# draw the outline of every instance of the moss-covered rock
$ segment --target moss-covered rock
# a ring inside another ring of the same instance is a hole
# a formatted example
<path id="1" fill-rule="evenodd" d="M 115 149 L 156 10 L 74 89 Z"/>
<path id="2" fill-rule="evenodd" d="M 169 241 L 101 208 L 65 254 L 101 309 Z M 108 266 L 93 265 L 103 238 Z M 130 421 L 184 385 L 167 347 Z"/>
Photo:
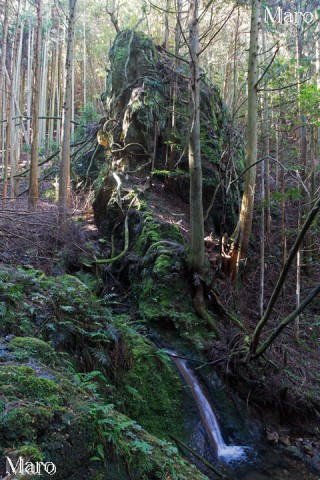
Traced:
<path id="1" fill-rule="evenodd" d="M 185 330 L 187 324 L 197 325 L 199 321 L 194 312 L 192 300 L 192 292 L 189 284 L 183 238 L 177 225 L 156 220 L 150 210 L 142 213 L 143 225 L 135 240 L 133 248 L 141 260 L 141 265 L 138 276 L 135 268 L 129 269 L 129 276 L 134 294 L 139 308 L 140 315 L 147 321 L 156 322 L 161 327 L 173 326 L 181 331 Z"/>
<path id="2" fill-rule="evenodd" d="M 121 325 L 117 324 L 123 333 L 123 339 L 126 350 L 125 357 L 118 366 L 115 379 L 116 390 L 115 395 L 115 402 L 122 411 L 139 422 L 147 431 L 163 439 L 169 439 L 169 435 L 175 435 L 180 438 L 185 438 L 183 411 L 182 407 L 183 397 L 182 385 L 176 371 L 168 357 L 150 343 L 146 341 L 143 335 L 137 335 L 123 320 Z"/>
<path id="3" fill-rule="evenodd" d="M 105 351 L 105 359 L 116 337 L 116 333 L 111 325 L 111 312 L 104 302 L 98 299 L 85 284 L 75 277 L 68 275 L 63 275 L 59 277 L 49 277 L 38 271 L 21 269 L 15 270 L 9 268 L 0 271 L 0 297 L 3 302 L 3 314 L 0 318 L 0 327 L 3 334 L 16 336 L 9 345 L 5 344 L 0 349 L 0 357 L 22 360 L 33 359 L 39 360 L 48 365 L 54 364 L 55 356 L 52 347 L 56 350 L 67 351 L 71 354 L 73 363 L 83 369 L 91 369 L 95 363 L 92 359 L 98 344 L 100 349 Z M 51 341 L 51 345 L 43 344 L 40 340 Z M 38 339 L 29 338 L 36 331 Z"/>
<path id="4" fill-rule="evenodd" d="M 107 90 L 102 96 L 109 118 L 118 118 L 118 123 L 112 126 L 111 138 L 114 143 L 127 145 L 133 142 L 138 143 L 144 148 L 151 151 L 153 142 L 150 133 L 155 123 L 161 115 L 159 106 L 146 95 L 144 80 L 148 81 L 152 86 L 153 82 L 151 71 L 158 61 L 159 56 L 154 44 L 144 33 L 128 30 L 124 30 L 117 35 L 114 44 L 109 53 L 111 68 L 107 80 Z M 132 151 L 143 153 L 142 147 L 132 146 Z M 150 87 L 154 92 L 157 97 L 156 88 Z"/>
<path id="5" fill-rule="evenodd" d="M 109 469 L 119 473 L 125 463 L 130 469 L 130 477 L 137 480 L 164 479 L 171 475 L 178 479 L 205 479 L 198 471 L 179 456 L 176 449 L 168 442 L 160 440 L 144 431 L 137 423 L 126 416 L 114 410 L 113 405 L 107 403 L 107 399 L 95 395 L 94 377 L 76 377 L 60 363 L 55 371 L 39 364 L 33 366 L 5 363 L 0 366 L 0 386 L 2 397 L 0 404 L 0 453 L 4 455 L 0 462 L 0 472 L 6 455 L 14 459 L 21 456 L 32 461 L 50 461 L 56 465 L 57 471 L 54 477 L 58 480 L 65 478 L 99 478 L 107 480 L 111 478 L 129 478 L 125 468 L 120 476 L 109 476 Z M 154 358 L 150 346 L 148 354 L 141 338 L 139 343 L 131 344 L 133 359 L 133 369 L 124 375 L 120 395 L 126 394 L 126 401 L 136 401 L 130 408 L 135 417 L 145 419 L 151 430 L 163 433 L 164 423 L 169 431 L 177 433 L 170 423 L 175 418 L 171 411 L 172 402 L 171 395 L 177 395 L 179 388 L 178 382 L 169 366 L 164 367 L 164 360 Z M 156 369 L 161 369 L 167 375 L 162 379 L 159 373 L 156 379 L 160 390 L 164 386 L 163 391 L 157 391 L 152 374 Z M 152 426 L 151 417 L 156 421 Z M 143 397 L 136 396 L 139 391 Z M 138 385 L 144 381 L 148 383 Z"/>
<path id="6" fill-rule="evenodd" d="M 166 192 L 174 192 L 188 203 L 189 197 L 188 161 L 187 156 L 188 139 L 187 104 L 179 99 L 176 104 L 176 129 L 172 131 L 170 108 L 166 108 L 172 103 L 172 93 L 173 83 L 177 81 L 179 94 L 186 99 L 188 90 L 187 73 L 181 65 L 175 74 L 174 62 L 142 32 L 125 30 L 118 34 L 109 55 L 110 69 L 107 77 L 106 90 L 102 96 L 107 116 L 106 126 L 114 152 L 111 166 L 116 169 L 131 169 L 146 163 L 155 152 L 154 163 L 155 171 L 165 175 Z M 242 168 L 244 153 L 240 135 L 234 135 L 234 128 L 231 123 L 229 114 L 218 90 L 204 75 L 201 84 L 201 149 L 203 169 L 203 201 L 205 211 L 211 205 L 214 192 L 215 196 L 211 211 L 208 216 L 208 228 L 213 229 L 218 233 L 232 230 L 236 219 L 238 197 L 235 184 L 230 187 L 230 165 Z M 172 145 L 173 149 L 168 161 L 168 147 Z M 144 168 L 139 175 L 144 176 L 148 171 Z"/>
<path id="7" fill-rule="evenodd" d="M 56 371 L 39 362 L 33 361 L 27 364 L 6 362 L 0 365 L 0 389 L 3 396 L 0 406 L 0 450 L 9 456 L 16 451 L 25 458 L 30 458 L 36 461 L 35 457 L 56 463 L 58 472 L 56 478 L 61 479 L 73 471 L 79 461 L 89 462 L 92 445 L 92 439 L 86 440 L 86 434 L 91 430 L 89 417 L 82 431 L 83 439 L 74 448 L 73 453 L 68 460 L 56 454 L 56 450 L 52 450 L 55 435 L 60 435 L 60 445 L 67 444 L 74 434 L 74 430 L 82 420 L 81 412 L 88 396 L 85 390 L 73 380 L 73 375 L 61 364 Z M 37 339 L 26 339 L 26 345 L 37 345 Z M 21 353 L 21 339 L 17 339 L 17 354 Z M 14 342 L 11 341 L 10 348 L 14 353 L 15 347 Z M 48 344 L 48 350 L 52 348 Z"/>
<path id="8" fill-rule="evenodd" d="M 180 406 L 182 397 L 181 386 L 171 366 L 143 336 L 129 318 L 111 316 L 109 308 L 95 297 L 82 282 L 69 276 L 50 278 L 38 271 L 9 269 L 0 272 L 0 292 L 2 304 L 1 333 L 8 336 L 0 338 L 0 476 L 5 473 L 5 456 L 16 459 L 20 456 L 31 461 L 53 462 L 57 467 L 56 480 L 87 478 L 106 480 L 143 480 L 175 478 L 179 480 L 205 480 L 204 476 L 179 455 L 175 447 L 165 439 L 171 432 L 182 437 L 184 432 Z M 137 420 L 152 433 L 159 435 L 160 439 L 140 427 Z M 23 318 L 22 324 L 14 324 L 13 318 Z M 37 338 L 31 336 L 31 331 L 37 332 Z M 79 367 L 87 373 L 77 373 Z M 63 339 L 58 342 L 56 335 Z"/>
<path id="9" fill-rule="evenodd" d="M 10 342 L 9 346 L 9 350 L 14 352 L 14 358 L 20 361 L 32 360 L 32 359 L 41 361 L 46 365 L 50 366 L 55 364 L 56 360 L 56 354 L 52 347 L 48 343 L 41 340 L 37 338 L 29 337 L 14 337 Z"/>

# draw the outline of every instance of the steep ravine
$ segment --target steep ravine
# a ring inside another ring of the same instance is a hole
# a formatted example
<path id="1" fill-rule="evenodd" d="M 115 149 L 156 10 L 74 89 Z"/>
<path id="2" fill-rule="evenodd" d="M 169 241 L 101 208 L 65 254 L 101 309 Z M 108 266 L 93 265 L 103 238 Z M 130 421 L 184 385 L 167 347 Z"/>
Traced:
<path id="1" fill-rule="evenodd" d="M 5 476 L 5 457 L 54 462 L 57 469 L 56 480 L 203 480 L 216 477 L 200 461 L 177 449 L 172 436 L 192 447 L 232 479 L 243 480 L 312 480 L 316 478 L 303 464 L 287 454 L 319 464 L 318 437 L 300 441 L 296 429 L 286 433 L 287 423 L 282 423 L 272 403 L 278 393 L 272 391 L 266 403 L 259 393 L 273 372 L 260 364 L 250 370 L 231 361 L 230 353 L 234 345 L 247 339 L 222 304 L 215 300 L 213 286 L 219 286 L 221 296 L 228 288 L 219 260 L 219 235 L 233 230 L 237 212 L 238 186 L 229 191 L 225 182 L 233 158 L 232 176 L 243 163 L 243 147 L 240 139 L 229 152 L 231 128 L 228 113 L 217 89 L 206 80 L 202 82 L 202 138 L 204 169 L 204 206 L 208 213 L 206 245 L 208 257 L 208 279 L 207 306 L 219 323 L 223 338 L 219 341 L 195 313 L 192 300 L 193 280 L 189 275 L 187 258 L 188 220 L 188 175 L 186 157 L 187 122 L 179 120 L 174 140 L 169 130 L 170 118 L 159 105 L 169 103 L 170 90 L 164 80 L 171 70 L 170 60 L 143 34 L 124 30 L 119 34 L 110 53 L 110 70 L 103 99 L 106 112 L 99 135 L 106 145 L 99 152 L 99 169 L 88 172 L 91 157 L 83 158 L 82 171 L 92 179 L 95 193 L 94 216 L 99 231 L 91 239 L 82 234 L 88 225 L 85 215 L 77 214 L 77 225 L 71 221 L 67 240 L 56 237 L 54 260 L 44 265 L 39 263 L 40 249 L 27 256 L 21 247 L 18 266 L 3 263 L 0 273 L 0 475 Z M 202 423 L 197 401 L 166 352 L 167 348 L 181 353 L 194 373 L 193 382 L 198 382 L 219 422 L 224 443 L 228 446 L 245 446 L 246 457 L 226 462 L 218 458 Z M 41 240 L 57 226 L 53 223 L 38 230 Z M 186 93 L 187 86 L 182 74 L 178 79 L 181 96 Z M 279 372 L 275 382 L 286 382 L 286 394 L 292 385 Z M 174 142 L 172 163 L 168 162 L 168 146 Z M 155 160 L 153 175 L 150 179 L 150 154 Z M 181 119 L 185 113 L 185 104 L 181 103 Z M 161 128 L 155 136 L 155 123 Z M 250 319 L 244 318 L 245 329 Z"/>

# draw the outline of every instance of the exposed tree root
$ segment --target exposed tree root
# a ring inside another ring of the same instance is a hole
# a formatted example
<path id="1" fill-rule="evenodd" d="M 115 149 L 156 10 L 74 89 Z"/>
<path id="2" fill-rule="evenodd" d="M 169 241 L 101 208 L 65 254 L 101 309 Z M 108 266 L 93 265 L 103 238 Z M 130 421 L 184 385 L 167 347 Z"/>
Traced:
<path id="1" fill-rule="evenodd" d="M 198 459 L 208 468 L 212 471 L 219 477 L 227 480 L 229 477 L 226 476 L 211 463 L 208 461 L 202 456 L 190 447 L 176 437 L 172 435 L 168 436 L 177 443 L 177 445 L 183 448 L 189 452 Z"/>
<path id="2" fill-rule="evenodd" d="M 115 257 L 108 259 L 95 259 L 94 263 L 97 264 L 109 264 L 114 262 L 120 259 L 127 253 L 129 246 L 129 237 L 128 218 L 128 214 L 125 219 L 124 226 L 125 224 L 125 245 L 123 250 L 120 254 Z"/>
<path id="3" fill-rule="evenodd" d="M 203 290 L 203 286 L 201 282 L 200 284 L 195 287 L 195 294 L 193 299 L 195 311 L 198 316 L 204 320 L 205 320 L 210 330 L 213 331 L 218 339 L 221 337 L 220 333 L 216 325 L 216 323 L 214 319 L 210 314 L 207 309 L 205 305 Z"/>
<path id="4" fill-rule="evenodd" d="M 215 304 L 222 313 L 225 316 L 233 322 L 240 330 L 244 332 L 245 328 L 243 324 L 239 318 L 235 315 L 227 310 L 227 308 L 223 305 L 214 289 L 210 289 L 210 294 L 212 295 Z"/>

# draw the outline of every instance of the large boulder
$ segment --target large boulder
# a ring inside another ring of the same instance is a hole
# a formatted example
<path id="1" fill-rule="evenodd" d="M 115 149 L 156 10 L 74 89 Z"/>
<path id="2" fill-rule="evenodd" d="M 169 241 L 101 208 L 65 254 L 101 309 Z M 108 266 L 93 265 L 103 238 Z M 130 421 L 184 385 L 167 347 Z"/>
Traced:
<path id="1" fill-rule="evenodd" d="M 110 66 L 106 83 L 106 90 L 102 96 L 107 118 L 104 128 L 108 134 L 113 153 L 113 168 L 130 171 L 138 169 L 147 163 L 147 167 L 140 170 L 139 175 L 146 176 L 150 171 L 151 158 L 154 157 L 154 168 L 158 176 L 164 179 L 165 189 L 178 195 L 185 201 L 189 202 L 188 149 L 188 72 L 186 64 L 175 67 L 174 62 L 143 33 L 130 30 L 124 30 L 118 34 L 109 55 Z M 211 204 L 211 208 L 206 226 L 218 234 L 232 231 L 237 214 L 238 192 L 236 186 L 227 187 L 236 165 L 241 165 L 243 158 L 243 148 L 240 140 L 234 141 L 240 135 L 235 135 L 226 106 L 222 100 L 218 90 L 204 75 L 201 84 L 201 147 L 203 170 L 203 202 L 205 212 Z M 175 107 L 176 127 L 172 128 L 172 111 Z M 176 85 L 177 98 L 173 108 L 173 86 Z"/>

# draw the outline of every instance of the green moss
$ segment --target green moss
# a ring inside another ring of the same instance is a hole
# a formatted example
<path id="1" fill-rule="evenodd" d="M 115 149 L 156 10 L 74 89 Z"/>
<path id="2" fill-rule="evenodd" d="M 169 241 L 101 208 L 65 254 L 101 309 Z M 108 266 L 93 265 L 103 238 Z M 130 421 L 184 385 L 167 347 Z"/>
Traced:
<path id="1" fill-rule="evenodd" d="M 38 400 L 46 400 L 59 393 L 58 387 L 54 381 L 44 378 L 36 377 L 35 372 L 31 367 L 11 365 L 0 365 L 0 388 L 2 393 L 10 398 L 14 396 L 21 398 L 26 397 Z"/>
<path id="2" fill-rule="evenodd" d="M 183 238 L 179 228 L 177 225 L 166 223 L 162 223 L 155 221 L 151 213 L 147 212 L 143 216 L 144 225 L 141 233 L 135 245 L 136 251 L 141 254 L 145 254 L 150 246 L 154 243 L 156 243 L 162 240 L 168 240 L 179 243 L 183 244 Z"/>
<path id="3" fill-rule="evenodd" d="M 153 269 L 154 274 L 158 275 L 162 275 L 163 272 L 168 272 L 169 268 L 171 267 L 172 261 L 171 257 L 165 254 L 162 254 L 157 257 Z"/>
<path id="4" fill-rule="evenodd" d="M 134 243 L 134 249 L 138 254 L 143 256 L 143 266 L 139 278 L 135 273 L 131 278 L 133 290 L 137 300 L 141 317 L 148 321 L 170 322 L 183 331 L 193 323 L 197 325 L 198 321 L 193 308 L 191 291 L 185 279 L 187 272 L 182 251 L 175 247 L 183 244 L 183 238 L 178 225 L 156 221 L 150 210 L 143 213 L 143 228 Z"/>
<path id="5" fill-rule="evenodd" d="M 39 360 L 48 365 L 54 365 L 56 361 L 56 354 L 52 347 L 47 343 L 39 339 L 31 337 L 16 337 L 11 340 L 10 345 L 10 350 L 14 350 L 14 357 L 18 360 L 23 361 L 33 359 Z"/>
<path id="6" fill-rule="evenodd" d="M 18 451 L 18 456 L 21 456 L 33 462 L 40 462 L 44 460 L 44 454 L 38 449 L 40 448 L 30 445 L 27 445 L 20 447 Z"/>
<path id="7" fill-rule="evenodd" d="M 81 270 L 75 273 L 76 277 L 92 291 L 94 292 L 98 292 L 102 290 L 103 288 L 103 283 L 101 278 L 99 278 L 95 275 L 93 273 L 87 272 Z M 85 256 L 84 255 L 83 260 L 87 260 Z"/>
<path id="8" fill-rule="evenodd" d="M 138 77 L 148 72 L 149 66 L 157 63 L 159 56 L 155 46 L 149 37 L 142 32 L 129 30 L 122 30 L 117 36 L 112 47 L 109 52 L 109 57 L 111 64 L 111 73 L 107 76 L 106 91 L 103 97 L 103 102 L 108 103 L 113 94 L 118 95 L 120 91 Z M 129 57 L 129 47 L 131 55 Z M 126 70 L 126 75 L 123 74 Z"/>
<path id="9" fill-rule="evenodd" d="M 44 338 L 52 338 L 50 345 L 40 338 L 23 337 L 20 323 L 7 323 L 8 315 L 2 323 L 3 328 L 8 332 L 20 333 L 9 342 L 2 342 L 2 352 L 0 371 L 0 454 L 13 450 L 35 461 L 53 461 L 57 467 L 56 480 L 67 478 L 75 480 L 74 473 L 82 465 L 83 471 L 78 473 L 85 478 L 93 478 L 104 471 L 111 457 L 115 478 L 127 480 L 126 469 L 120 466 L 129 466 L 132 478 L 142 480 L 175 478 L 179 480 L 201 480 L 205 478 L 192 466 L 180 456 L 172 445 L 149 434 L 134 421 L 110 407 L 110 401 L 115 403 L 152 432 L 164 438 L 171 432 L 183 439 L 182 390 L 180 382 L 170 363 L 145 341 L 141 334 L 128 324 L 128 319 L 112 317 L 113 324 L 107 322 L 111 319 L 110 311 L 90 293 L 83 283 L 67 275 L 56 278 L 47 277 L 40 272 L 9 269 L 0 273 L 0 291 L 4 304 L 13 313 L 12 318 L 25 318 L 24 331 L 34 331 L 36 327 Z M 94 370 L 101 360 L 105 372 L 109 371 L 114 387 L 106 380 L 102 389 L 97 381 L 104 375 L 97 371 L 87 374 L 87 381 L 83 383 L 81 375 L 75 376 L 68 362 L 55 352 L 52 346 L 74 353 L 81 358 L 81 366 L 86 365 L 87 371 Z M 170 268 L 170 256 L 156 255 L 154 277 L 161 277 L 166 269 Z M 124 355 L 127 360 L 117 365 L 119 355 Z M 99 462 L 89 460 L 98 453 L 101 457 Z M 63 337 L 63 343 L 57 341 L 57 337 Z"/>
<path id="10" fill-rule="evenodd" d="M 182 458 L 179 454 L 175 446 L 164 440 L 160 440 L 145 431 L 135 422 L 124 415 L 112 410 L 107 411 L 94 408 L 93 413 L 94 422 L 98 425 L 98 429 L 101 438 L 108 438 L 109 443 L 113 445 L 118 456 L 123 458 L 130 472 L 130 478 L 137 480 L 148 480 L 153 479 L 166 480 L 173 477 L 177 480 L 207 480 L 207 478 L 197 471 L 195 467 Z M 109 477 L 115 479 L 126 478 L 120 462 L 120 469 L 117 477 Z M 101 461 L 105 460 L 107 465 L 112 454 L 108 453 L 107 460 L 102 453 Z M 100 451 L 100 458 L 102 452 L 101 448 L 96 447 L 96 451 Z M 113 467 L 110 471 L 114 472 Z"/>
<path id="11" fill-rule="evenodd" d="M 136 420 L 149 432 L 162 438 L 168 438 L 168 434 L 174 434 L 180 437 L 183 436 L 183 418 L 181 410 L 182 394 L 182 388 L 181 383 L 175 371 L 166 356 L 162 356 L 156 349 L 149 345 L 141 337 L 132 335 L 126 337 L 126 344 L 129 349 L 130 355 L 130 368 L 125 370 L 117 379 L 117 397 L 123 404 L 124 411 L 129 415 Z"/>
<path id="12" fill-rule="evenodd" d="M 38 435 L 47 431 L 50 427 L 53 421 L 54 415 L 50 407 L 46 408 L 37 406 L 30 403 L 28 406 L 14 408 L 0 417 L 0 431 L 2 439 L 10 442 L 33 441 L 37 439 Z"/>

